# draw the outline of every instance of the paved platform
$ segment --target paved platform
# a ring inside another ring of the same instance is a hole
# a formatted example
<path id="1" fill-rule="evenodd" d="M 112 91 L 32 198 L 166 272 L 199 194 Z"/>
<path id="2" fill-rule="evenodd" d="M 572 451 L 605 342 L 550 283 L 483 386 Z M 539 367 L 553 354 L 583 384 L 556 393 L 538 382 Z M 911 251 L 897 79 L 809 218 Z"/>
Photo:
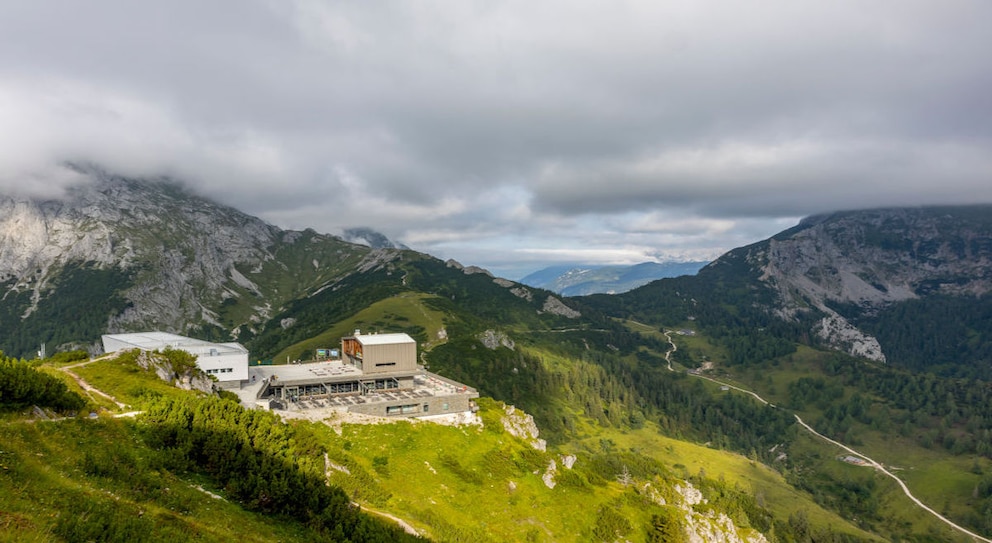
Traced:
<path id="1" fill-rule="evenodd" d="M 420 369 L 413 379 L 414 386 L 410 389 L 397 389 L 379 390 L 363 394 L 358 393 L 329 396 L 301 397 L 297 402 L 286 402 L 287 410 L 329 409 L 347 411 L 349 407 L 382 402 L 392 402 L 402 400 L 415 400 L 432 397 L 455 396 L 463 394 L 477 394 L 473 388 L 458 384 Z M 344 364 L 339 360 L 313 363 L 264 366 L 253 366 L 249 368 L 249 380 L 239 388 L 228 389 L 239 396 L 243 405 L 248 408 L 256 408 L 259 400 L 258 396 L 264 386 L 273 379 L 277 382 L 289 384 L 296 382 L 316 380 L 360 379 L 364 378 L 363 371 L 353 366 Z"/>

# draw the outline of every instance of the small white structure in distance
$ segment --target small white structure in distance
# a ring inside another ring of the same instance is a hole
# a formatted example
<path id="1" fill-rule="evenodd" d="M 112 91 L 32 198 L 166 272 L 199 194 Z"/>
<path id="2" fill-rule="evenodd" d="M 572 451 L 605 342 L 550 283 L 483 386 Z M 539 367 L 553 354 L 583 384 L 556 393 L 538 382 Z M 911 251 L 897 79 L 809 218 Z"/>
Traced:
<path id="1" fill-rule="evenodd" d="M 230 386 L 248 380 L 248 350 L 237 343 L 214 343 L 163 332 L 144 332 L 142 333 L 108 334 L 102 336 L 104 352 L 109 353 L 132 349 L 138 349 L 146 351 L 163 350 L 167 348 L 185 351 L 197 357 L 197 366 L 208 374 L 216 377 L 220 383 Z"/>

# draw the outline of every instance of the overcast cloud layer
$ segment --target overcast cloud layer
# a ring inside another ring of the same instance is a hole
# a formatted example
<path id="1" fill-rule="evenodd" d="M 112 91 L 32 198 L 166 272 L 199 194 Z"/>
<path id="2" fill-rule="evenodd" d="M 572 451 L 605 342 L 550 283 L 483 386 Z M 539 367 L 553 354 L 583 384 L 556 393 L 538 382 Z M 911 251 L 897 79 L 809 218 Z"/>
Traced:
<path id="1" fill-rule="evenodd" d="M 798 1 L 469 1 L 323 2 L 307 0 L 207 2 L 7 1 L 0 7 L 0 189 L 6 193 L 54 195 L 74 177 L 58 164 L 83 160 L 126 175 L 173 175 L 214 198 L 284 227 L 336 232 L 351 226 L 370 226 L 417 249 L 516 276 L 553 262 L 628 263 L 668 258 L 705 259 L 772 234 L 814 212 L 879 206 L 992 202 L 992 4 L 986 0 Z"/>

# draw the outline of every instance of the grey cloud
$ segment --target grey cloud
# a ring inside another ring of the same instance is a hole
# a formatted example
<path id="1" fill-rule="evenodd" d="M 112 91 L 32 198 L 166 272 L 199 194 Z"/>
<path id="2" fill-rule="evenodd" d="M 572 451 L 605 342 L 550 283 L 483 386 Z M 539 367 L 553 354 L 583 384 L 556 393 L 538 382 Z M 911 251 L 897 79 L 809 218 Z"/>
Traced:
<path id="1" fill-rule="evenodd" d="M 978 0 L 802 3 L 780 0 L 751 4 L 712 2 L 339 2 L 261 1 L 251 2 L 7 2 L 0 9 L 0 153 L 0 188 L 23 187 L 25 178 L 36 192 L 51 193 L 69 181 L 53 165 L 64 160 L 89 160 L 130 175 L 174 174 L 210 196 L 286 226 L 332 231 L 367 223 L 395 237 L 423 240 L 425 251 L 502 243 L 566 245 L 569 237 L 607 248 L 632 238 L 644 253 L 683 250 L 688 242 L 725 249 L 738 241 L 731 231 L 701 233 L 628 221 L 627 216 L 657 213 L 709 229 L 715 220 L 764 225 L 747 231 L 756 235 L 803 214 L 857 206 L 992 201 L 988 172 L 992 129 L 992 33 L 986 32 L 992 5 Z M 346 193 L 375 202 L 362 212 L 326 209 Z"/>
<path id="2" fill-rule="evenodd" d="M 915 142 L 860 142 L 855 139 L 843 142 L 797 142 L 780 145 L 728 144 L 710 148 L 665 150 L 655 155 L 587 164 L 555 165 L 546 169 L 537 184 L 535 203 L 561 213 L 613 213 L 631 209 L 643 210 L 658 207 L 685 207 L 715 216 L 782 216 L 812 213 L 853 206 L 916 205 L 927 203 L 957 203 L 973 199 L 992 201 L 992 184 L 988 184 L 988 172 L 992 171 L 992 161 L 984 148 L 934 143 L 926 146 Z"/>

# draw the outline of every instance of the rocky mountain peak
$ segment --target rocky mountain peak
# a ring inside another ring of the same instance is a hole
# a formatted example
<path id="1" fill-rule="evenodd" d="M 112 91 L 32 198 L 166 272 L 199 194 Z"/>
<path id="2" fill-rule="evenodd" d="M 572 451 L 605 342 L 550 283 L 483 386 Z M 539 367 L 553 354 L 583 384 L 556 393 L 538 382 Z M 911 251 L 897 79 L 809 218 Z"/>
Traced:
<path id="1" fill-rule="evenodd" d="M 807 219 L 787 235 L 771 238 L 762 256 L 765 277 L 777 283 L 784 295 L 799 294 L 815 301 L 836 301 L 871 306 L 909 299 L 936 292 L 947 294 L 982 294 L 992 290 L 992 205 L 956 208 L 933 208 L 885 209 L 840 213 Z"/>
<path id="2" fill-rule="evenodd" d="M 979 295 L 992 291 L 992 206 L 978 206 L 881 209 L 835 213 L 805 219 L 796 227 L 750 248 L 749 261 L 762 272 L 761 279 L 776 289 L 782 302 L 780 310 L 787 316 L 812 306 L 827 315 L 819 331 L 821 337 L 855 354 L 877 359 L 884 359 L 876 340 L 860 332 L 833 308 L 845 304 L 857 306 L 863 314 L 871 314 L 891 304 L 932 294 Z"/>
<path id="3" fill-rule="evenodd" d="M 406 245 L 399 243 L 393 241 L 383 234 L 377 231 L 367 227 L 346 228 L 342 235 L 342 239 L 349 242 L 367 246 L 373 249 L 410 249 Z"/>
<path id="4" fill-rule="evenodd" d="M 108 316 L 106 328 L 112 332 L 151 328 L 183 333 L 192 327 L 212 326 L 236 335 L 240 326 L 252 327 L 267 320 L 282 303 L 317 288 L 336 276 L 338 267 L 364 257 L 370 250 L 310 231 L 289 233 L 239 211 L 197 195 L 184 186 L 168 178 L 136 179 L 110 174 L 96 168 L 77 168 L 86 180 L 68 188 L 59 199 L 0 198 L 0 297 L 20 300 L 18 309 L 7 308 L 12 317 L 27 318 L 64 280 L 64 270 L 115 270 L 127 280 L 115 287 L 126 309 Z M 288 287 L 275 277 L 286 273 L 292 265 L 299 281 Z"/>

